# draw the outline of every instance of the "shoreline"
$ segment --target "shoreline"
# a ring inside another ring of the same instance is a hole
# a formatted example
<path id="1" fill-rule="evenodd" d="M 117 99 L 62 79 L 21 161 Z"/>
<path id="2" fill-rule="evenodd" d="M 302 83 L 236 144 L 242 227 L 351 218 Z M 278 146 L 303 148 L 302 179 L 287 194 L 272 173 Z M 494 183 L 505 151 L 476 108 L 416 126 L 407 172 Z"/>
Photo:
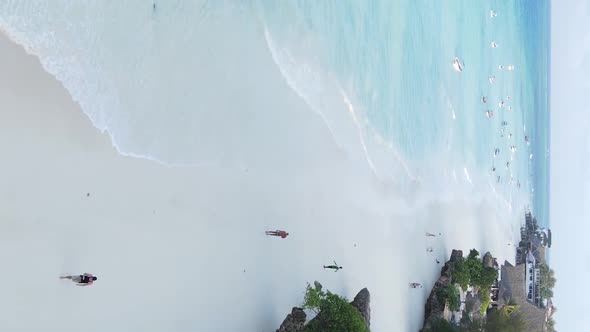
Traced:
<path id="1" fill-rule="evenodd" d="M 343 176 L 353 170 L 346 167 L 333 167 L 339 159 L 320 164 L 316 153 L 284 170 L 268 173 L 268 168 L 214 167 L 167 167 L 145 160 L 118 155 L 106 134 L 101 134 L 72 100 L 62 85 L 42 69 L 37 59 L 2 36 L 0 66 L 4 74 L 0 82 L 0 95 L 5 104 L 0 113 L 1 148 L 4 153 L 0 194 L 6 207 L 0 212 L 3 240 L 0 246 L 5 254 L 19 252 L 5 260 L 5 268 L 15 273 L 0 289 L 7 298 L 20 298 L 16 305 L 0 307 L 8 318 L 0 328 L 14 331 L 35 329 L 38 324 L 67 331 L 83 326 L 93 326 L 98 330 L 167 330 L 172 324 L 167 317 L 171 314 L 188 327 L 203 322 L 225 330 L 234 330 L 237 324 L 247 330 L 276 328 L 284 317 L 284 312 L 299 300 L 301 288 L 310 279 L 324 275 L 321 265 L 349 249 L 354 260 L 364 256 L 373 258 L 356 262 L 338 258 L 351 271 L 348 278 L 343 274 L 328 274 L 322 278 L 327 286 L 347 295 L 367 280 L 355 277 L 352 272 L 378 265 L 384 256 L 367 244 L 375 240 L 371 230 L 358 230 L 364 211 L 336 208 L 358 199 L 359 193 L 349 192 L 350 182 L 340 183 Z M 57 279 L 60 274 L 90 272 L 100 277 L 100 282 L 83 292 Z M 264 236 L 264 229 L 284 227 L 293 234 L 287 241 L 275 241 Z M 229 309 L 234 319 L 224 322 L 228 303 L 235 296 L 239 296 L 249 310 Z M 336 227 L 347 236 L 325 246 L 322 234 L 328 234 Z M 51 309 L 37 319 L 30 319 L 30 302 Z M 381 298 L 380 310 L 404 305 L 404 299 Z M 89 309 L 71 317 L 71 311 L 61 309 L 71 303 L 78 303 Z M 372 276 L 367 283 L 383 291 L 387 284 Z M 131 286 L 121 275 L 141 275 Z M 292 201 L 306 208 L 299 211 L 286 208 Z M 380 248 L 391 247 L 386 237 L 379 237 Z M 308 147 L 303 146 L 295 153 L 305 157 Z M 375 324 L 389 326 L 388 319 L 379 319 Z M 309 192 L 314 183 L 323 183 L 317 190 Z M 337 188 L 343 194 L 333 195 L 332 188 Z M 386 275 L 396 278 L 392 267 Z M 320 139 L 316 147 L 327 148 Z M 308 116 L 306 124 L 315 121 Z M 353 253 L 353 242 L 359 245 Z M 316 132 L 312 138 L 322 138 Z"/>
<path id="2" fill-rule="evenodd" d="M 272 143 L 262 139 L 248 152 L 261 159 L 245 165 L 231 163 L 218 167 L 168 167 L 146 160 L 121 156 L 115 151 L 107 134 L 98 131 L 58 81 L 42 69 L 39 61 L 3 36 L 0 40 L 0 96 L 5 104 L 0 113 L 0 149 L 4 152 L 0 194 L 5 208 L 0 211 L 0 245 L 7 270 L 13 273 L 0 288 L 0 293 L 18 302 L 0 307 L 8 319 L 0 324 L 0 329 L 13 331 L 34 330 L 38 325 L 68 331 L 90 326 L 97 331 L 166 330 L 175 327 L 185 330 L 203 327 L 203 323 L 222 330 L 273 330 L 301 296 L 301 290 L 310 280 L 322 280 L 325 286 L 349 297 L 364 286 L 372 290 L 372 328 L 414 330 L 420 326 L 425 293 L 409 293 L 407 280 L 434 281 L 438 267 L 423 248 L 433 246 L 436 258 L 445 259 L 450 242 L 465 247 L 489 247 L 494 253 L 496 244 L 486 242 L 485 233 L 502 234 L 505 227 L 478 209 L 457 213 L 467 200 L 463 197 L 449 202 L 427 201 L 408 207 L 403 193 L 386 194 L 376 187 L 369 170 L 343 158 L 315 117 L 295 108 L 268 133 L 280 133 Z M 94 272 L 101 281 L 83 293 L 56 279 L 61 273 Z M 286 228 L 292 235 L 283 242 L 264 237 L 264 229 Z M 335 259 L 346 268 L 343 273 L 325 273 L 320 266 Z M 424 230 L 440 230 L 445 234 L 433 241 L 424 238 Z M 46 310 L 38 318 L 31 318 L 31 302 Z M 71 315 L 71 303 L 83 305 L 87 310 Z M 449 216 L 448 224 L 437 223 L 436 214 Z M 228 307 L 237 298 L 243 300 L 244 308 Z M 462 232 L 477 234 L 472 237 L 461 236 Z M 125 276 L 139 276 L 130 283 Z M 228 312 L 234 318 L 226 322 Z"/>

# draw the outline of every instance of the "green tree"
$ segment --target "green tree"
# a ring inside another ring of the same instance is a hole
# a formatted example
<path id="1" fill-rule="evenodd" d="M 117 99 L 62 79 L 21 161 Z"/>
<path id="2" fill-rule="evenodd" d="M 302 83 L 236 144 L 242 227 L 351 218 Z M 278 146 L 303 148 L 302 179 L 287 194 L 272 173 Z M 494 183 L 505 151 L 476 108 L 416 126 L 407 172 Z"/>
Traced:
<path id="1" fill-rule="evenodd" d="M 452 311 L 457 311 L 459 307 L 459 292 L 457 288 L 452 284 L 436 289 L 436 296 L 440 303 L 448 303 L 449 307 Z"/>
<path id="2" fill-rule="evenodd" d="M 479 291 L 479 295 L 481 302 L 481 304 L 479 310 L 482 315 L 484 314 L 489 306 L 491 300 L 490 297 L 490 288 L 488 287 L 481 287 Z"/>
<path id="3" fill-rule="evenodd" d="M 475 318 L 471 319 L 470 320 L 469 315 L 464 314 L 459 327 L 459 331 L 462 332 L 484 332 L 485 330 L 485 320 L 481 318 Z"/>
<path id="4" fill-rule="evenodd" d="M 448 322 L 447 320 L 440 318 L 431 322 L 430 327 L 423 330 L 423 332 L 458 332 L 459 330 Z"/>
<path id="5" fill-rule="evenodd" d="M 539 268 L 540 272 L 540 294 L 543 299 L 548 299 L 553 297 L 553 288 L 556 282 L 556 279 L 554 275 L 554 271 L 545 264 L 540 264 Z"/>
<path id="6" fill-rule="evenodd" d="M 318 314 L 322 299 L 327 295 L 322 291 L 322 287 L 320 283 L 314 281 L 314 288 L 308 283 L 304 297 L 304 303 L 302 307 L 312 311 L 316 314 Z"/>
<path id="7" fill-rule="evenodd" d="M 549 318 L 546 324 L 547 328 L 547 332 L 556 332 L 555 327 L 555 320 L 554 322 L 553 318 Z"/>
<path id="8" fill-rule="evenodd" d="M 308 284 L 306 290 L 302 307 L 314 311 L 318 315 L 305 326 L 305 332 L 369 332 L 360 312 L 343 297 L 329 291 L 323 292 L 320 284 L 316 282 L 313 287 Z"/>
<path id="9" fill-rule="evenodd" d="M 520 332 L 525 330 L 526 324 L 521 314 L 517 312 L 513 312 L 508 315 L 502 314 L 500 310 L 493 309 L 493 310 L 488 311 L 486 321 L 485 327 L 485 331 L 492 332 Z"/>
<path id="10" fill-rule="evenodd" d="M 469 254 L 465 262 L 465 267 L 469 276 L 469 284 L 476 286 L 481 286 L 482 284 L 481 278 L 481 274 L 483 263 L 479 257 L 479 253 L 476 249 L 472 249 Z"/>
<path id="11" fill-rule="evenodd" d="M 548 299 L 553 298 L 554 294 L 552 289 L 545 288 L 541 288 L 540 294 L 542 299 Z"/>
<path id="12" fill-rule="evenodd" d="M 488 287 L 492 285 L 498 277 L 498 272 L 495 268 L 491 267 L 483 267 L 483 264 L 482 266 L 480 276 L 480 282 L 479 286 L 484 286 Z"/>
<path id="13" fill-rule="evenodd" d="M 488 287 L 497 279 L 498 275 L 497 270 L 491 267 L 484 267 L 483 262 L 479 257 L 479 252 L 473 248 L 466 259 L 460 259 L 455 262 L 454 269 L 452 273 L 452 283 L 458 283 L 465 290 L 468 284 L 477 287 Z"/>
<path id="14" fill-rule="evenodd" d="M 465 258 L 461 258 L 456 260 L 453 264 L 453 268 L 451 274 L 451 279 L 452 283 L 457 284 L 461 286 L 463 290 L 466 290 L 469 283 L 469 273 L 465 264 Z"/>

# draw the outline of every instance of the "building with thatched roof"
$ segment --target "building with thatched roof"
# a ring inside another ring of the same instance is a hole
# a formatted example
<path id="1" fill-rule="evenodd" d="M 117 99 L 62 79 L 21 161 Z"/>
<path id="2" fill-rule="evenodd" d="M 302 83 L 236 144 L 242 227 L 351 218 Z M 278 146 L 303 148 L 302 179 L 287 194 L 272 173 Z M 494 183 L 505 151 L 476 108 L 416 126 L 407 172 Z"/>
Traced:
<path id="1" fill-rule="evenodd" d="M 537 332 L 546 330 L 547 310 L 528 300 L 528 292 L 526 279 L 527 277 L 527 264 L 519 264 L 515 266 L 506 261 L 501 268 L 500 295 L 499 302 L 500 306 L 508 302 L 512 301 L 519 305 L 518 309 L 513 312 L 521 315 L 527 326 L 525 331 Z"/>
<path id="2" fill-rule="evenodd" d="M 519 245 L 516 249 L 515 266 L 506 261 L 501 270 L 500 292 L 498 305 L 500 306 L 511 300 L 518 304 L 519 308 L 516 312 L 522 314 L 523 318 L 528 325 L 527 331 L 545 331 L 546 322 L 550 311 L 547 306 L 543 305 L 543 300 L 540 295 L 540 265 L 545 264 L 546 260 L 546 249 L 550 241 L 549 233 L 551 232 L 544 229 L 539 229 L 536 218 L 528 211 L 525 215 L 525 223 L 521 230 L 521 238 Z"/>

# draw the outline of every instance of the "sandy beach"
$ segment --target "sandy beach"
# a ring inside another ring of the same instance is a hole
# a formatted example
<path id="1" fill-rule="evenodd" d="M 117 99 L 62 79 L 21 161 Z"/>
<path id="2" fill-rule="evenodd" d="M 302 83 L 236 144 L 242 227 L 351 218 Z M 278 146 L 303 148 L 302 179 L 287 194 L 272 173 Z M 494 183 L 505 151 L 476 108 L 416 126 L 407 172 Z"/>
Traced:
<path id="1" fill-rule="evenodd" d="M 282 116 L 260 126 L 261 137 L 244 146 L 220 140 L 216 149 L 248 147 L 243 163 L 208 164 L 201 167 L 171 167 L 148 160 L 122 156 L 113 148 L 109 135 L 96 129 L 58 81 L 44 71 L 37 59 L 3 36 L 0 40 L 0 241 L 0 255 L 4 273 L 0 287 L 0 331 L 58 330 L 63 331 L 268 331 L 275 330 L 291 308 L 301 303 L 306 282 L 321 281 L 326 288 L 351 298 L 364 286 L 371 290 L 372 328 L 376 331 L 415 331 L 422 323 L 423 305 L 429 289 L 407 289 L 408 281 L 433 283 L 440 267 L 434 259 L 445 260 L 452 248 L 490 250 L 501 259 L 511 257 L 509 223 L 490 220 L 494 206 L 487 206 L 486 198 L 469 210 L 464 209 L 466 197 L 454 197 L 446 201 L 409 202 L 399 195 L 381 189 L 368 166 L 355 163 L 334 144 L 318 116 L 297 108 L 303 103 L 293 94 L 284 96 L 284 103 L 295 105 Z M 100 277 L 94 286 L 82 289 L 57 278 L 62 274 L 90 272 Z M 287 239 L 267 238 L 264 230 L 285 229 L 291 234 Z M 345 268 L 337 273 L 322 270 L 321 266 L 335 261 Z M 444 234 L 435 238 L 425 238 L 424 231 Z M 424 251 L 431 246 L 435 253 Z"/>

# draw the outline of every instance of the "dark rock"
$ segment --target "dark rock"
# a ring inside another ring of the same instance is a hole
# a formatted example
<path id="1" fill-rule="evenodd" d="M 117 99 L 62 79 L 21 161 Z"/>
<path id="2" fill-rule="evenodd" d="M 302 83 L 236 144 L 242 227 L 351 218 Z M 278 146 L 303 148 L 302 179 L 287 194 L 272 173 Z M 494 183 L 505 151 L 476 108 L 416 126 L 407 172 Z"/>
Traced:
<path id="1" fill-rule="evenodd" d="M 314 281 L 314 287 L 319 291 L 321 291 L 323 286 L 318 281 Z"/>
<path id="2" fill-rule="evenodd" d="M 364 320 L 367 327 L 370 328 L 370 294 L 367 288 L 363 288 L 355 297 L 351 304 L 353 306 L 360 312 Z"/>
<path id="3" fill-rule="evenodd" d="M 433 288 L 426 302 L 425 307 L 424 320 L 425 318 L 423 329 L 427 329 L 430 328 L 431 323 L 439 319 L 443 318 L 443 314 L 445 303 L 441 303 L 436 295 L 438 289 L 448 286 L 451 282 L 451 275 L 454 268 L 454 262 L 464 257 L 461 250 L 452 250 L 450 258 L 445 264 L 441 270 L 441 275 L 435 283 Z"/>
<path id="4" fill-rule="evenodd" d="M 494 268 L 494 259 L 490 253 L 488 252 L 486 252 L 482 259 L 484 267 Z"/>
<path id="5" fill-rule="evenodd" d="M 461 250 L 452 250 L 452 252 L 449 261 L 446 262 L 441 271 L 441 276 L 445 276 L 449 278 L 450 280 L 451 276 L 451 272 L 455 261 L 460 259 L 463 258 L 463 254 Z"/>
<path id="6" fill-rule="evenodd" d="M 425 320 L 428 321 L 432 317 L 441 317 L 444 309 L 445 303 L 440 303 L 436 295 L 436 291 L 441 288 L 444 288 L 450 284 L 450 278 L 445 276 L 441 276 L 436 282 L 426 302 L 425 307 Z"/>
<path id="7" fill-rule="evenodd" d="M 457 250 L 453 249 L 450 257 L 449 261 L 455 261 L 455 260 L 463 258 L 463 255 L 462 250 Z"/>
<path id="8" fill-rule="evenodd" d="M 306 315 L 302 308 L 294 307 L 291 313 L 287 315 L 287 316 L 279 328 L 275 332 L 303 332 L 306 319 Z"/>

